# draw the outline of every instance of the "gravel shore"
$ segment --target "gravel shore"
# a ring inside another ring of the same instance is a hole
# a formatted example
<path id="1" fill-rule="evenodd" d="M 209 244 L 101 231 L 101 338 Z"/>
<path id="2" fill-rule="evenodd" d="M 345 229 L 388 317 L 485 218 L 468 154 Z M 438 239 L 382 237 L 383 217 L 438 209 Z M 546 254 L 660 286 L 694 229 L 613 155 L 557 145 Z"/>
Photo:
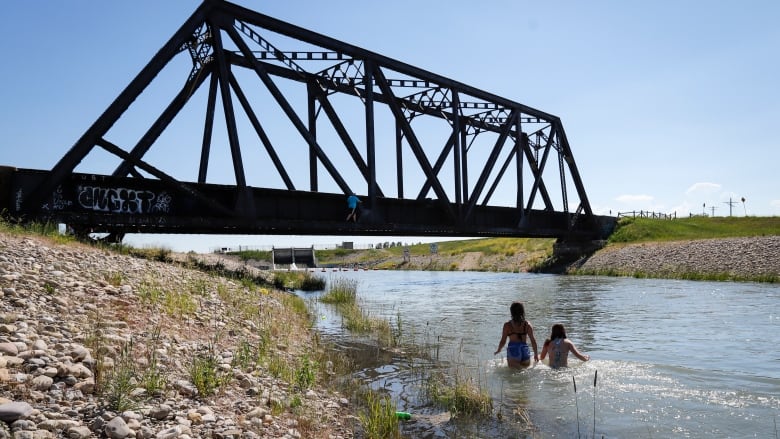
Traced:
<path id="1" fill-rule="evenodd" d="M 726 275 L 740 279 L 767 277 L 780 277 L 780 236 L 762 236 L 758 237 L 715 239 L 648 243 L 621 245 L 610 245 L 598 251 L 585 260 L 580 262 L 576 268 L 583 272 L 604 273 L 608 272 L 630 276 L 637 274 L 642 274 L 654 277 L 674 277 L 686 273 L 715 276 Z"/>
<path id="2" fill-rule="evenodd" d="M 305 349 L 312 349 L 314 333 L 301 325 L 284 304 L 287 293 L 263 289 L 254 292 L 242 283 L 178 265 L 125 256 L 76 243 L 58 244 L 42 238 L 0 233 L 0 438 L 183 438 L 352 438 L 355 421 L 349 401 L 334 391 L 315 386 L 300 388 L 276 376 L 266 363 L 248 363 L 242 347 L 259 346 L 261 333 L 269 337 L 267 358 L 293 365 Z M 214 358 L 215 372 L 225 380 L 214 394 L 201 394 L 193 379 L 194 358 Z M 159 373 L 165 385 L 151 395 L 139 377 L 150 371 Z M 254 318 L 232 308 L 229 302 L 253 293 Z M 124 383 L 113 372 L 130 370 L 133 376 Z M 118 410 L 117 397 L 125 398 L 126 406 Z M 198 299 L 188 302 L 178 291 Z M 185 302 L 170 302 L 177 297 Z"/>

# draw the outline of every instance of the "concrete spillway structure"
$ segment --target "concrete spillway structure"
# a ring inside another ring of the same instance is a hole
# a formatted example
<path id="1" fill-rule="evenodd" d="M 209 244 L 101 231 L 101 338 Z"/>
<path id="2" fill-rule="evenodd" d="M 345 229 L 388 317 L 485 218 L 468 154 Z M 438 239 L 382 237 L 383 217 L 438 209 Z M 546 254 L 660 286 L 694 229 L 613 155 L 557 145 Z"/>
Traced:
<path id="1" fill-rule="evenodd" d="M 272 266 L 275 271 L 278 265 L 288 265 L 290 269 L 297 269 L 301 267 L 313 268 L 317 267 L 317 261 L 314 246 L 306 248 L 279 248 L 273 247 L 271 252 Z"/>

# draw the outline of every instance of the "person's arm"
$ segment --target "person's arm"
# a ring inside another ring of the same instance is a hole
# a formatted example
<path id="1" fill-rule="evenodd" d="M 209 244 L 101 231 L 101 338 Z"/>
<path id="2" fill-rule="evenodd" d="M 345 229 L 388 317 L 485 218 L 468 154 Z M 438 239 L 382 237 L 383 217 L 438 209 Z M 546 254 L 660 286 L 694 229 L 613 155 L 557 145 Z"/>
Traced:
<path id="1" fill-rule="evenodd" d="M 587 355 L 584 355 L 579 352 L 573 342 L 569 341 L 568 342 L 569 348 L 572 353 L 579 359 L 584 362 L 589 360 L 591 356 Z"/>
<path id="2" fill-rule="evenodd" d="M 548 340 L 546 340 L 543 345 L 543 348 L 540 357 L 539 357 L 541 362 L 542 361 L 545 359 L 549 349 L 550 341 Z"/>
<path id="3" fill-rule="evenodd" d="M 505 323 L 502 329 L 502 333 L 500 341 L 497 349 L 494 353 L 494 355 L 498 354 L 503 348 L 506 342 L 506 340 L 508 336 L 508 328 L 506 323 Z"/>
<path id="4" fill-rule="evenodd" d="M 534 353 L 534 361 L 537 362 L 539 361 L 538 350 L 536 339 L 535 339 L 532 326 L 530 322 L 527 322 L 528 334 Z"/>

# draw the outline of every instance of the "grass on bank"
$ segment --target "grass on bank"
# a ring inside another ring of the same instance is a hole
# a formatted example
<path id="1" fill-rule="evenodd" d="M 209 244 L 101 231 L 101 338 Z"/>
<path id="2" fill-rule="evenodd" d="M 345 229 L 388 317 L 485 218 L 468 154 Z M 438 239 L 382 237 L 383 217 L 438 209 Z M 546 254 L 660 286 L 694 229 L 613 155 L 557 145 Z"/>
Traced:
<path id="1" fill-rule="evenodd" d="M 780 217 L 696 217 L 665 220 L 646 218 L 623 218 L 618 221 L 616 229 L 609 239 L 608 243 L 628 243 L 672 241 L 763 236 L 775 236 L 780 235 Z"/>
<path id="2" fill-rule="evenodd" d="M 308 271 L 294 270 L 288 271 L 274 271 L 272 283 L 277 288 L 281 290 L 321 291 L 325 289 L 326 283 L 325 279 L 319 276 L 315 275 Z"/>
<path id="3" fill-rule="evenodd" d="M 395 345 L 398 341 L 396 336 L 387 320 L 371 316 L 359 303 L 357 292 L 358 283 L 355 279 L 335 278 L 331 283 L 327 292 L 319 298 L 319 302 L 335 306 L 343 319 L 345 328 L 353 333 L 364 334 L 374 334 L 380 342 L 386 345 Z"/>
<path id="4" fill-rule="evenodd" d="M 396 413 L 396 405 L 389 396 L 380 394 L 368 388 L 363 394 L 361 399 L 364 401 L 363 406 L 358 415 L 363 431 L 365 439 L 398 439 L 402 437 L 400 432 L 399 423 Z"/>

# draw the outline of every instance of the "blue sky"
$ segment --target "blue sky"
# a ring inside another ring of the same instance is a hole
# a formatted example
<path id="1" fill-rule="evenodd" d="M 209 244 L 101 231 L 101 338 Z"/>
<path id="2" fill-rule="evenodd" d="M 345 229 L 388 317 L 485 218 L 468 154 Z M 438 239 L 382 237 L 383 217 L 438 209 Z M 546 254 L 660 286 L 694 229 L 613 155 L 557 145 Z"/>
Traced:
<path id="1" fill-rule="evenodd" d="M 311 2 L 295 0 L 281 2 L 241 0 L 235 3 L 561 117 L 592 207 L 600 215 L 641 209 L 667 213 L 729 215 L 729 199 L 739 202 L 732 209 L 734 215 L 780 216 L 780 186 L 777 175 L 780 159 L 776 128 L 780 122 L 780 1 L 713 2 L 660 0 L 651 2 L 589 1 L 534 2 L 507 0 L 489 2 L 435 1 L 358 2 L 350 1 Z M 200 3 L 192 0 L 115 2 L 42 0 L 5 2 L 0 42 L 4 68 L 0 70 L 1 134 L 0 165 L 50 170 Z M 342 242 L 346 237 L 177 237 L 168 235 L 139 238 L 135 242 L 199 250 L 226 245 L 300 245 Z M 354 238 L 358 242 L 419 241 L 411 238 Z"/>

